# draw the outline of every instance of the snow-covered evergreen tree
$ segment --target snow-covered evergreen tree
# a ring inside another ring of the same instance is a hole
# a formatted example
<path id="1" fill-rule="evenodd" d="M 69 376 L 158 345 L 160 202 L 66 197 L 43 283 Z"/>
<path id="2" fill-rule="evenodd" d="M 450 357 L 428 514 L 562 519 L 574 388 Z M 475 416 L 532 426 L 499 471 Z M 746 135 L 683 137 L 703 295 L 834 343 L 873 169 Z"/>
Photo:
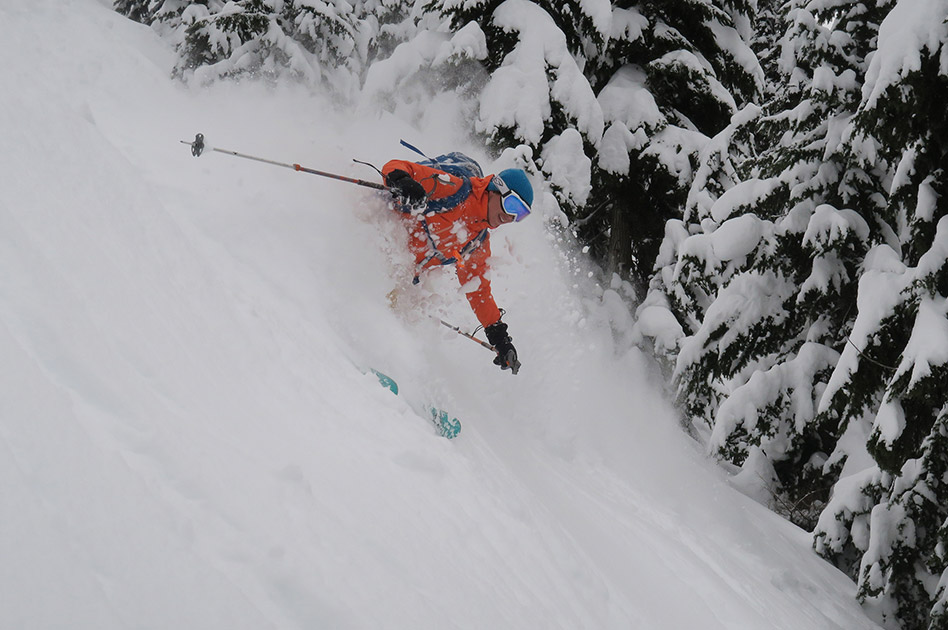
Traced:
<path id="1" fill-rule="evenodd" d="M 675 371 L 681 401 L 690 417 L 702 423 L 712 452 L 743 469 L 743 480 L 765 492 L 801 525 L 812 526 L 819 507 L 839 471 L 840 460 L 831 460 L 841 427 L 817 412 L 816 404 L 846 342 L 846 331 L 855 315 L 852 308 L 862 258 L 882 231 L 878 226 L 879 198 L 871 185 L 852 186 L 872 180 L 865 173 L 872 166 L 854 162 L 840 135 L 855 113 L 868 52 L 875 44 L 874 34 L 887 6 L 858 0 L 793 0 L 781 21 L 786 30 L 780 41 L 779 70 L 784 89 L 769 88 L 772 98 L 760 111 L 750 109 L 709 146 L 691 191 L 685 220 L 669 231 L 651 291 L 662 293 L 683 329 Z"/>
<path id="2" fill-rule="evenodd" d="M 840 486 L 820 523 L 816 536 L 817 551 L 857 574 L 860 599 L 906 629 L 945 628 L 948 502 L 946 451 L 946 392 L 948 388 L 948 203 L 948 151 L 943 142 L 948 126 L 944 105 L 948 92 L 948 4 L 942 0 L 900 1 L 888 16 L 880 31 L 878 48 L 868 72 L 861 105 L 848 141 L 865 162 L 883 161 L 890 166 L 884 215 L 895 235 L 867 261 L 867 270 L 859 285 L 859 313 L 852 332 L 853 348 L 845 351 L 821 403 L 825 413 L 850 422 L 863 416 L 871 423 L 867 446 L 875 464 L 861 475 L 863 483 Z M 872 498 L 868 517 L 856 518 L 846 507 L 857 501 L 853 493 Z"/>
<path id="3" fill-rule="evenodd" d="M 148 25 L 152 23 L 157 6 L 160 4 L 157 0 L 114 0 L 113 6 L 116 11 L 126 16 L 135 21 Z"/>
<path id="4" fill-rule="evenodd" d="M 762 72 L 749 45 L 751 8 L 748 3 L 699 0 L 677 3 L 656 2 L 620 3 L 614 8 L 612 32 L 603 53 L 586 73 L 591 77 L 604 113 L 605 134 L 595 156 L 593 193 L 578 219 L 583 237 L 610 269 L 629 271 L 643 286 L 651 272 L 668 220 L 681 218 L 700 152 L 707 139 L 724 129 L 738 108 L 752 100 L 762 87 Z"/>
<path id="5" fill-rule="evenodd" d="M 757 0 L 757 10 L 753 22 L 753 33 L 750 44 L 758 59 L 764 75 L 764 83 L 761 102 L 771 102 L 777 93 L 785 89 L 784 77 L 780 70 L 780 61 L 781 51 L 780 40 L 786 31 L 785 17 L 788 10 L 788 0 Z"/>
<path id="6" fill-rule="evenodd" d="M 587 57 L 595 57 L 609 33 L 611 10 L 607 0 L 588 2 L 531 2 L 527 0 L 508 0 L 504 3 L 447 1 L 438 3 L 438 9 L 451 23 L 455 30 L 476 28 L 483 33 L 487 54 L 482 62 L 490 75 L 478 96 L 477 130 L 485 135 L 495 149 L 522 146 L 521 153 L 528 169 L 541 169 L 563 208 L 574 211 L 587 202 L 591 186 L 591 155 L 601 139 L 603 130 L 602 113 L 584 69 Z"/>
<path id="7" fill-rule="evenodd" d="M 202 0 L 190 2 L 183 0 L 116 0 L 115 9 L 135 20 L 151 24 L 178 49 L 179 59 L 174 71 L 177 76 L 204 82 L 223 77 L 251 75 L 269 77 L 292 75 L 312 85 L 329 85 L 337 94 L 350 95 L 358 88 L 367 66 L 378 45 L 391 46 L 387 39 L 392 37 L 391 24 L 405 18 L 406 0 Z"/>
<path id="8" fill-rule="evenodd" d="M 186 34 L 181 49 L 182 58 L 176 70 L 184 76 L 198 75 L 201 81 L 227 76 L 251 73 L 274 77 L 287 71 L 316 84 L 321 77 L 324 69 L 346 67 L 346 59 L 355 59 L 355 17 L 352 6 L 344 1 L 289 2 L 282 0 L 239 0 L 228 2 L 219 8 L 210 5 L 205 11 L 193 5 L 184 11 L 182 19 Z"/>
<path id="9" fill-rule="evenodd" d="M 680 216 L 699 150 L 710 134 L 725 127 L 736 106 L 752 97 L 760 87 L 761 73 L 748 44 L 750 7 L 746 3 L 699 0 L 679 3 L 575 2 L 558 3 L 511 0 L 501 3 L 448 1 L 436 4 L 456 29 L 473 24 L 484 33 L 488 54 L 483 62 L 491 75 L 480 96 L 478 126 L 496 148 L 525 145 L 583 239 L 609 268 L 633 272 L 643 283 L 653 263 L 667 218 Z"/>

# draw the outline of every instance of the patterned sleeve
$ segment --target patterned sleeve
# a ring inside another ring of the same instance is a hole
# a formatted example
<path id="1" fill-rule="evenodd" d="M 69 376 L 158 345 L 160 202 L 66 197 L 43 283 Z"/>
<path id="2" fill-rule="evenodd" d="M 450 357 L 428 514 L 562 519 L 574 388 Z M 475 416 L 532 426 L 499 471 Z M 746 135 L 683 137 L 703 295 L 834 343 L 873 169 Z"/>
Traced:
<path id="1" fill-rule="evenodd" d="M 501 320 L 501 313 L 492 295 L 490 282 L 485 275 L 488 269 L 487 260 L 491 255 L 489 237 L 467 257 L 463 265 L 458 265 L 457 270 L 458 278 L 462 287 L 471 290 L 465 294 L 480 324 L 486 327 Z"/>

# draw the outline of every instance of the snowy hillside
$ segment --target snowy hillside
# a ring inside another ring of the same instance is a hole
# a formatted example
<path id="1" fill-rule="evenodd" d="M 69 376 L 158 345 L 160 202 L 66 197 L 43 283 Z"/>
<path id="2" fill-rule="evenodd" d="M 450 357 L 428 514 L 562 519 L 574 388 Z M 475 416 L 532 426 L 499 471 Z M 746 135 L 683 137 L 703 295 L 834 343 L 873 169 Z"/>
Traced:
<path id="1" fill-rule="evenodd" d="M 730 488 L 723 475 L 680 430 L 645 359 L 629 345 L 629 317 L 616 291 L 597 291 L 544 221 L 544 213 L 496 232 L 494 287 L 524 365 L 516 378 L 495 368 L 487 352 L 416 312 L 430 312 L 471 330 L 474 319 L 450 277 L 430 277 L 423 296 L 404 294 L 393 312 L 386 297 L 399 276 L 399 232 L 374 191 L 214 153 L 195 159 L 179 141 L 202 131 L 211 145 L 365 178 L 374 173 L 350 161 L 411 157 L 397 142 L 405 138 L 432 152 L 462 149 L 474 153 L 448 102 L 433 104 L 429 119 L 413 125 L 371 110 L 339 112 L 301 90 L 238 84 L 191 91 L 167 79 L 172 54 L 152 32 L 111 12 L 105 0 L 0 2 L 0 84 L 0 481 L 0 629 L 249 628 L 562 629 L 875 629 L 853 600 L 854 585 L 811 552 L 809 536 Z M 411 407 L 428 399 L 450 410 L 465 424 L 458 440 L 444 440 Z M 406 394 L 396 398 L 358 368 L 372 366 L 396 377 Z"/>

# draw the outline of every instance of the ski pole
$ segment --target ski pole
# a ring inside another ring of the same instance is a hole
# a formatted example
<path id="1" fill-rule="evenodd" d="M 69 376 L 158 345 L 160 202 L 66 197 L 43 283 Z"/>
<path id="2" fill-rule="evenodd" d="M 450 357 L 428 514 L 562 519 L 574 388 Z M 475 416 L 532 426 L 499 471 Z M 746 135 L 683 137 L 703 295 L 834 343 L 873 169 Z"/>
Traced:
<path id="1" fill-rule="evenodd" d="M 433 319 L 437 319 L 440 323 L 454 331 L 460 335 L 469 339 L 494 352 L 497 353 L 497 350 L 491 345 L 462 330 L 458 327 L 448 323 L 441 319 L 432 316 Z"/>
<path id="2" fill-rule="evenodd" d="M 206 146 L 203 134 L 198 133 L 192 142 L 182 140 L 179 142 L 191 146 L 191 152 L 194 157 L 200 157 L 205 149 L 233 156 L 265 163 L 273 165 L 292 169 L 298 171 L 338 180 L 380 190 L 389 190 L 386 186 L 376 183 L 304 167 L 299 164 L 284 163 L 240 153 L 235 151 Z"/>

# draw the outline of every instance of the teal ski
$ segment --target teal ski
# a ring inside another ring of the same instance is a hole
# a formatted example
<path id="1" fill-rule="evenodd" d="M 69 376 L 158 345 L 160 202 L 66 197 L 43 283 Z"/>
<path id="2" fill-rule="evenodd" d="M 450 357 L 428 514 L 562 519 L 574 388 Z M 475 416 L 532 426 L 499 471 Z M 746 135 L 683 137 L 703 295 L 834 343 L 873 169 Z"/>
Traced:
<path id="1" fill-rule="evenodd" d="M 390 377 L 374 369 L 370 368 L 371 372 L 377 377 L 379 381 L 382 386 L 389 389 L 393 394 L 397 395 L 399 391 L 397 383 Z"/>
<path id="2" fill-rule="evenodd" d="M 447 411 L 428 405 L 424 405 L 424 412 L 429 418 L 444 438 L 451 439 L 457 437 L 461 430 L 461 423 L 456 417 L 452 417 Z M 372 368 L 369 370 L 378 378 L 380 385 L 390 390 L 393 394 L 398 395 L 399 391 L 397 383 L 394 379 L 387 375 Z"/>

